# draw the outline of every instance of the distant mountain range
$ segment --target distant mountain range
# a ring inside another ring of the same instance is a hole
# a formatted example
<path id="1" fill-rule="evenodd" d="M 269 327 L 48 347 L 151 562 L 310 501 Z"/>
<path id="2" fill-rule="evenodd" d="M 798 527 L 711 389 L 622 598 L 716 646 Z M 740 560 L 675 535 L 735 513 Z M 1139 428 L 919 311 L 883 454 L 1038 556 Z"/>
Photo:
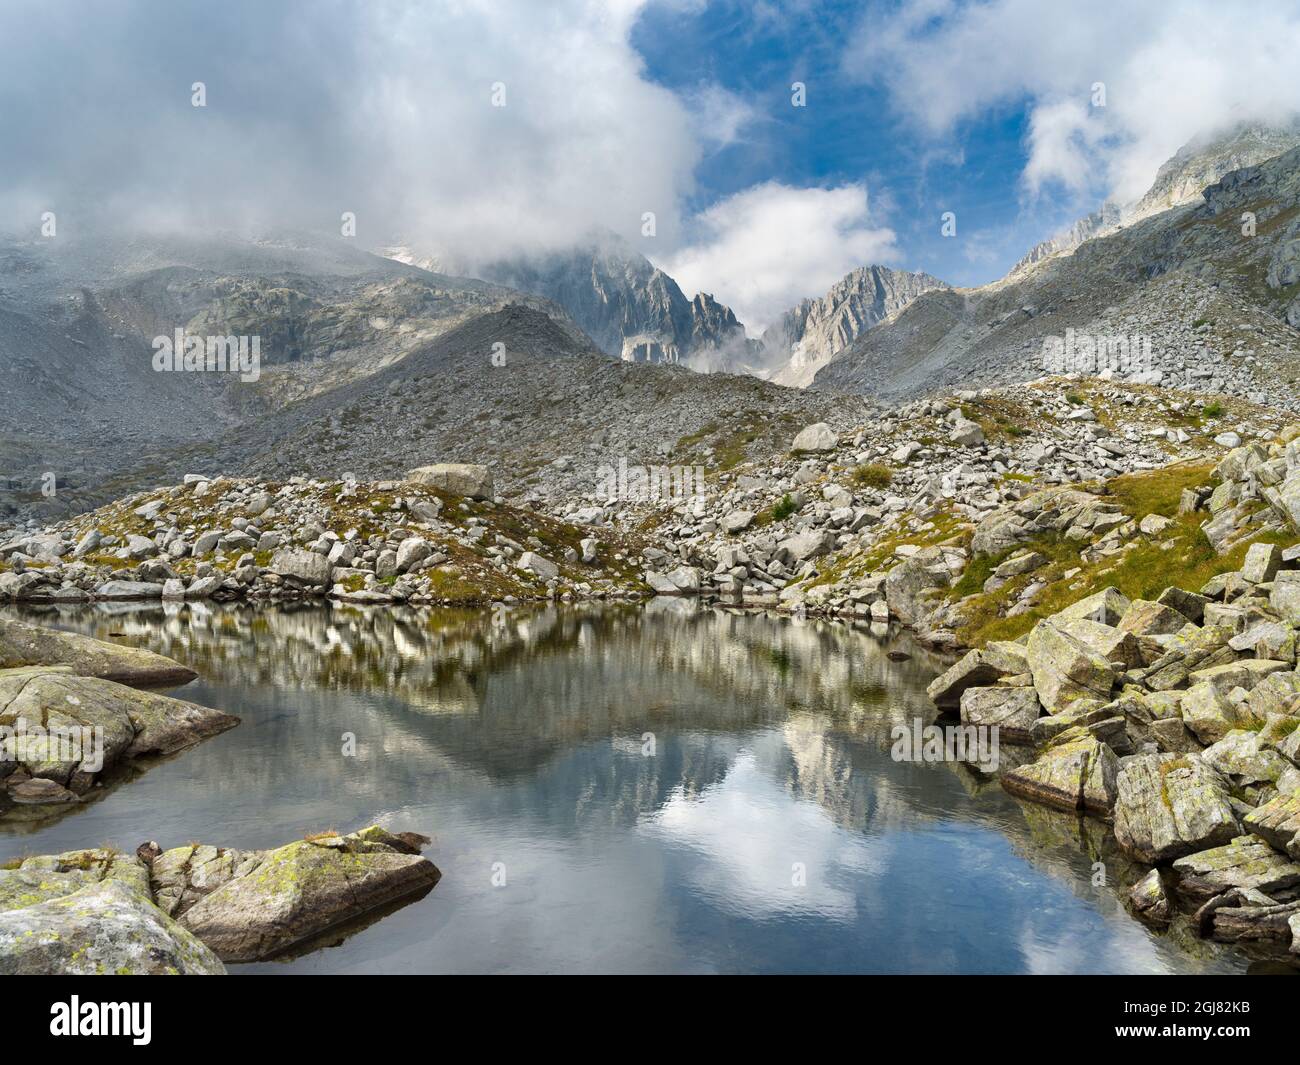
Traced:
<path id="1" fill-rule="evenodd" d="M 1122 205 L 1108 203 L 1076 222 L 1064 232 L 1037 245 L 1013 267 L 1008 276 L 1013 278 L 1046 259 L 1070 252 L 1086 241 L 1108 234 L 1165 210 L 1198 201 L 1202 190 L 1218 181 L 1229 172 L 1260 163 L 1300 145 L 1300 124 L 1293 123 L 1282 127 L 1243 124 L 1215 137 L 1204 136 L 1193 139 L 1160 167 L 1150 188 L 1138 201 Z"/>
<path id="2" fill-rule="evenodd" d="M 671 277 L 628 246 L 600 239 L 561 254 L 485 264 L 482 278 L 456 276 L 454 266 L 404 247 L 373 255 L 332 234 L 182 236 L 68 232 L 53 240 L 0 238 L 0 354 L 7 372 L 0 417 L 0 513 L 36 502 L 48 511 L 82 506 L 182 472 L 327 470 L 343 462 L 377 476 L 396 474 L 414 461 L 499 456 L 502 483 L 527 486 L 530 472 L 593 446 L 667 455 L 679 439 L 786 416 L 806 423 L 932 391 L 1028 379 L 1042 373 L 1044 343 L 1071 333 L 1145 335 L 1154 365 L 1126 368 L 1169 383 L 1196 382 L 1203 390 L 1293 396 L 1300 376 L 1300 152 L 1297 131 L 1248 128 L 1188 146 L 1162 167 L 1149 193 L 1131 207 L 1102 210 L 989 286 L 957 290 L 928 275 L 868 265 L 851 272 L 824 295 L 793 307 L 759 338 L 749 338 L 731 310 L 704 293 L 689 300 Z M 219 373 L 157 373 L 153 367 L 154 341 L 179 329 L 192 335 L 260 337 L 261 371 L 253 383 Z M 59 477 L 59 498 L 44 501 L 32 487 L 47 470 Z M 498 349 L 512 369 L 494 376 Z M 613 417 L 626 429 L 601 434 Z"/>
<path id="3" fill-rule="evenodd" d="M 924 292 L 893 318 L 856 338 L 815 375 L 814 389 L 859 393 L 894 403 L 932 390 L 969 388 L 1030 378 L 1044 372 L 1043 347 L 1075 335 L 1113 343 L 1139 340 L 1151 350 L 1150 362 L 1115 369 L 1167 384 L 1195 384 L 1203 390 L 1257 395 L 1290 404 L 1300 377 L 1300 150 L 1300 133 L 1244 127 L 1188 146 L 1162 167 L 1150 191 L 1131 207 L 1101 211 L 1050 246 L 1041 245 L 1004 279 L 978 288 Z M 1088 373 L 1086 358 L 1076 369 Z"/>

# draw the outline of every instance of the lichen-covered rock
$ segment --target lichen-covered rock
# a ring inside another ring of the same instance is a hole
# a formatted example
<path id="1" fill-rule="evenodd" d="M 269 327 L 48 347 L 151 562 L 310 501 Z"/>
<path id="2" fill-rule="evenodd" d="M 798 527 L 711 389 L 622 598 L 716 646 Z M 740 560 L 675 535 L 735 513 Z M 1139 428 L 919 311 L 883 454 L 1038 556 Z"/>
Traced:
<path id="1" fill-rule="evenodd" d="M 1168 924 L 1173 912 L 1171 901 L 1165 888 L 1159 869 L 1153 869 L 1129 891 L 1129 898 L 1136 916 L 1149 924 L 1160 927 Z"/>
<path id="2" fill-rule="evenodd" d="M 1057 624 L 1060 630 L 1073 637 L 1089 650 L 1112 665 L 1127 670 L 1145 665 L 1145 657 L 1142 643 L 1137 636 L 1120 628 L 1087 619 L 1072 619 Z"/>
<path id="3" fill-rule="evenodd" d="M 1246 816 L 1243 822 L 1245 829 L 1265 840 L 1275 848 L 1285 852 L 1294 859 L 1300 860 L 1300 794 L 1278 796 L 1258 807 Z"/>
<path id="4" fill-rule="evenodd" d="M 960 702 L 960 716 L 964 723 L 979 726 L 996 727 L 1004 738 L 1013 740 L 1027 738 L 1031 728 L 1042 712 L 1036 691 L 1031 687 L 1015 687 L 1003 685 L 968 688 L 962 695 Z"/>
<path id="5" fill-rule="evenodd" d="M 98 678 L 136 685 L 178 685 L 186 683 L 198 676 L 195 671 L 173 660 L 143 649 L 110 643 L 82 635 L 48 628 L 19 621 L 0 618 L 0 669 L 29 666 L 67 666 L 77 675 Z"/>
<path id="6" fill-rule="evenodd" d="M 1256 943 L 1275 948 L 1293 944 L 1292 927 L 1300 913 L 1300 901 L 1279 902 L 1253 888 L 1233 888 L 1208 900 L 1192 918 L 1201 935 L 1220 942 L 1235 943 Z"/>
<path id="7" fill-rule="evenodd" d="M 1116 677 L 1115 671 L 1107 660 L 1089 649 L 1079 640 L 1048 620 L 1038 623 L 1030 633 L 1026 648 L 1034 686 L 1045 709 L 1051 714 L 1079 698 L 1097 698 L 1108 702 Z"/>
<path id="8" fill-rule="evenodd" d="M 1099 592 L 1079 600 L 1055 614 L 1049 620 L 1059 623 L 1076 620 L 1088 620 L 1110 626 L 1117 626 L 1133 604 L 1118 588 L 1109 587 Z"/>
<path id="9" fill-rule="evenodd" d="M 1001 783 L 1008 792 L 1033 801 L 1068 810 L 1084 810 L 1101 814 L 1109 813 L 1115 801 L 1118 760 L 1112 750 L 1078 725 L 1062 733 L 1034 761 L 1011 770 L 1002 776 Z"/>
<path id="10" fill-rule="evenodd" d="M 223 964 L 209 948 L 157 908 L 146 895 L 118 879 L 107 879 L 82 886 L 72 892 L 23 906 L 0 910 L 0 975 L 200 974 L 219 975 L 225 972 Z"/>
<path id="11" fill-rule="evenodd" d="M 951 581 L 951 575 L 943 559 L 942 551 L 938 548 L 924 548 L 889 571 L 884 584 L 885 597 L 892 614 L 905 624 L 912 625 L 921 620 L 931 609 L 930 595 L 937 590 L 947 588 Z"/>
<path id="12" fill-rule="evenodd" d="M 1209 745 L 1215 744 L 1233 731 L 1251 723 L 1248 705 L 1232 702 L 1211 683 L 1205 682 L 1193 686 L 1185 692 L 1180 704 L 1181 713 L 1184 724 L 1203 743 Z"/>
<path id="13" fill-rule="evenodd" d="M 110 681 L 55 672 L 47 673 L 26 671 L 16 676 L 0 675 L 0 725 L 39 724 L 48 729 L 58 726 L 67 735 L 80 737 L 79 747 L 62 748 L 29 740 L 9 754 L 9 763 L 20 770 L 0 781 L 0 788 L 28 776 L 54 782 L 80 795 L 89 789 L 100 774 L 120 761 L 147 754 L 170 754 L 235 726 L 240 718 L 214 709 Z"/>
<path id="14" fill-rule="evenodd" d="M 1219 693 L 1226 694 L 1236 687 L 1248 692 L 1272 674 L 1289 670 L 1288 664 L 1282 661 L 1252 658 L 1195 670 L 1188 676 L 1193 685 L 1205 683 L 1211 684 Z"/>
<path id="15" fill-rule="evenodd" d="M 1253 721 L 1263 722 L 1272 714 L 1290 716 L 1297 712 L 1297 705 L 1300 701 L 1300 675 L 1287 671 L 1279 671 L 1271 674 L 1254 686 L 1248 694 L 1245 703 Z"/>
<path id="16" fill-rule="evenodd" d="M 18 907 L 66 895 L 87 885 L 107 880 L 118 880 L 135 890 L 149 895 L 149 872 L 139 858 L 110 849 L 103 848 L 29 857 L 22 860 L 13 868 L 0 869 L 0 910 Z"/>
<path id="17" fill-rule="evenodd" d="M 952 710 L 959 706 L 962 694 L 969 688 L 989 685 L 1006 676 L 1019 676 L 1029 673 L 1028 657 L 1023 646 L 1011 642 L 995 641 L 982 648 L 971 650 L 927 687 L 927 693 L 937 706 Z"/>
<path id="18" fill-rule="evenodd" d="M 1276 784 L 1285 794 L 1300 791 L 1300 771 L 1274 749 L 1262 744 L 1260 734 L 1256 731 L 1239 729 L 1230 731 L 1221 739 L 1201 752 L 1204 760 L 1240 786 L 1261 783 Z"/>
<path id="19" fill-rule="evenodd" d="M 1241 833 L 1241 826 L 1233 807 L 1227 780 L 1197 755 L 1149 754 L 1131 757 L 1118 772 L 1115 811 L 1115 835 L 1122 848 L 1132 856 L 1146 863 L 1157 863 L 1229 842 Z"/>
<path id="20" fill-rule="evenodd" d="M 1148 600 L 1137 599 L 1132 601 L 1119 622 L 1117 627 L 1124 631 L 1146 636 L 1171 635 L 1178 632 L 1189 623 L 1188 618 L 1170 605 Z"/>
<path id="21" fill-rule="evenodd" d="M 1242 835 L 1225 845 L 1197 852 L 1178 859 L 1171 866 L 1178 877 L 1178 893 L 1198 904 L 1231 888 L 1252 888 L 1271 896 L 1300 885 L 1300 865 L 1274 850 L 1271 846 L 1254 836 Z"/>
<path id="22" fill-rule="evenodd" d="M 185 908 L 187 888 L 168 881 L 166 895 L 179 901 L 174 910 L 182 924 L 205 942 L 226 962 L 252 961 L 276 955 L 335 926 L 390 903 L 430 890 L 441 876 L 434 864 L 418 854 L 408 841 L 374 826 L 353 834 L 313 837 L 258 855 L 255 862 L 242 855 L 239 860 L 223 861 L 221 851 L 202 864 L 211 875 L 205 886 L 216 884 Z"/>

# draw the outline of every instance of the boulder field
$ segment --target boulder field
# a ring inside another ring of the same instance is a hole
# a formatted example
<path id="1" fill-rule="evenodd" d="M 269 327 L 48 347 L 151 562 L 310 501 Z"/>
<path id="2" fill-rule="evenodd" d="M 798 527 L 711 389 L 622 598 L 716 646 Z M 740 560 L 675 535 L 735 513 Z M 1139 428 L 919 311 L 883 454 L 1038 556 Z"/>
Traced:
<path id="1" fill-rule="evenodd" d="M 1024 800 L 1106 820 L 1122 853 L 1144 871 L 1128 897 L 1137 916 L 1160 925 L 1184 911 L 1200 935 L 1300 960 L 1300 684 L 1295 645 L 1300 622 L 1285 599 L 1291 570 L 1278 568 L 1274 560 L 1196 594 L 1170 587 L 1156 601 L 1130 600 L 1115 588 L 1105 589 L 1037 622 L 1026 636 L 971 650 L 929 685 L 929 695 L 941 713 L 959 716 L 963 725 L 1006 729 L 1011 740 L 1025 744 L 1024 756 L 1000 772 L 1003 789 Z M 1221 588 L 1232 586 L 1241 593 L 1226 604 Z"/>

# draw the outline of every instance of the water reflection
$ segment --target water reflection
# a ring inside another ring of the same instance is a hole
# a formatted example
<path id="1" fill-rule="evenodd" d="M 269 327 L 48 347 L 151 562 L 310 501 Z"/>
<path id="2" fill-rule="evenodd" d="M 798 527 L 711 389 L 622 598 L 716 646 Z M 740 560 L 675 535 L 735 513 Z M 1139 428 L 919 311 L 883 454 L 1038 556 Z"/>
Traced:
<path id="1" fill-rule="evenodd" d="M 349 830 L 379 818 L 393 828 L 432 831 L 443 880 L 434 893 L 330 949 L 267 967 L 311 971 L 1164 971 L 1241 969 L 1243 958 L 1180 936 L 1154 937 L 1125 914 L 1114 892 L 1134 876 L 1101 826 L 1015 803 L 987 773 L 962 765 L 898 763 L 889 756 L 892 726 L 933 714 L 923 687 L 944 664 L 901 635 L 834 623 L 722 612 L 669 600 L 651 605 L 521 609 L 508 613 L 314 606 L 274 610 L 204 604 L 27 610 L 23 616 L 166 653 L 200 670 L 184 697 L 240 713 L 243 725 L 144 773 L 95 802 L 55 821 L 0 825 L 0 856 L 154 838 L 167 845 L 193 839 L 242 847 L 267 846 L 325 826 Z M 1095 886 L 1095 862 L 1106 863 L 1107 884 Z M 355 736 L 356 758 L 341 753 Z"/>

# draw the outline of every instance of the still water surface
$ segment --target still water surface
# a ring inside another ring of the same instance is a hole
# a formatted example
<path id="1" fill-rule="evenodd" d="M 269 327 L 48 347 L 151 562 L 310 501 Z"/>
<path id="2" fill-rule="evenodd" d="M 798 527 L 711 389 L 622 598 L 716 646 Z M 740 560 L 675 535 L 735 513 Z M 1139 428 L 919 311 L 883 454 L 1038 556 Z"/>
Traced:
<path id="1" fill-rule="evenodd" d="M 943 664 L 901 635 L 828 623 L 698 609 L 685 602 L 656 601 L 649 606 L 525 609 L 495 619 L 487 612 L 313 607 L 277 610 L 211 606 L 62 608 L 23 617 L 157 650 L 194 666 L 202 677 L 174 694 L 240 714 L 242 725 L 158 765 L 55 821 L 0 822 L 0 858 L 101 845 L 199 841 L 240 848 L 270 847 L 327 827 L 346 831 L 374 822 L 434 836 L 427 853 L 444 873 L 435 891 L 325 949 L 286 961 L 231 967 L 233 972 L 750 972 L 997 973 L 1242 971 L 1246 960 L 1180 934 L 1154 936 L 1126 914 L 1116 896 L 1130 872 L 1100 825 L 1013 801 L 992 779 L 965 765 L 901 763 L 890 757 L 892 727 L 932 713 L 924 688 Z M 1094 885 L 1097 859 L 1105 860 L 1109 886 Z M 356 757 L 342 755 L 348 734 L 355 737 Z"/>

